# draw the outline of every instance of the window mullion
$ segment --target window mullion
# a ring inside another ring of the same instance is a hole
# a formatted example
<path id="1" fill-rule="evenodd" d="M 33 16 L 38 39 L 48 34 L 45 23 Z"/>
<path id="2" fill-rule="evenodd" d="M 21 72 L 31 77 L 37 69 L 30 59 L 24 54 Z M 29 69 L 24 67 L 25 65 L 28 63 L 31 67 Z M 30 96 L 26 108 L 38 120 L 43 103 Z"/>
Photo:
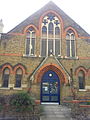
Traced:
<path id="1" fill-rule="evenodd" d="M 30 46 L 29 55 L 31 55 L 31 44 L 32 36 L 32 32 L 30 32 Z"/>
<path id="2" fill-rule="evenodd" d="M 54 26 L 54 34 L 53 45 L 53 53 L 55 56 L 55 46 L 56 48 L 55 43 L 55 23 Z"/>
<path id="3" fill-rule="evenodd" d="M 47 55 L 45 56 L 48 56 L 48 38 L 49 40 L 48 35 L 48 28 L 49 22 L 47 25 L 47 53 L 46 51 Z"/>
<path id="4" fill-rule="evenodd" d="M 72 57 L 72 53 L 71 42 L 71 33 L 70 35 L 70 57 Z"/>

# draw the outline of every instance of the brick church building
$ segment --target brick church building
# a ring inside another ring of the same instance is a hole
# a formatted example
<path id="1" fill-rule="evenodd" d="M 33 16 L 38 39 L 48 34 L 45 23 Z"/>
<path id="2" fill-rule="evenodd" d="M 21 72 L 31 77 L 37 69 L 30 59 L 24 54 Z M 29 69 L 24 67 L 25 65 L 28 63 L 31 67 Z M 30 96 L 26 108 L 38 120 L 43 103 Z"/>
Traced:
<path id="1" fill-rule="evenodd" d="M 74 89 L 77 96 L 84 96 L 89 94 L 90 92 L 90 35 L 81 27 L 73 20 L 66 14 L 56 5 L 52 2 L 50 2 L 33 14 L 7 33 L 1 33 L 0 36 L 0 94 L 10 94 L 15 93 L 21 91 L 26 91 L 30 90 L 35 97 L 42 103 L 44 102 L 47 103 L 61 103 L 63 99 L 64 98 L 68 96 L 72 96 L 71 87 L 73 86 Z"/>

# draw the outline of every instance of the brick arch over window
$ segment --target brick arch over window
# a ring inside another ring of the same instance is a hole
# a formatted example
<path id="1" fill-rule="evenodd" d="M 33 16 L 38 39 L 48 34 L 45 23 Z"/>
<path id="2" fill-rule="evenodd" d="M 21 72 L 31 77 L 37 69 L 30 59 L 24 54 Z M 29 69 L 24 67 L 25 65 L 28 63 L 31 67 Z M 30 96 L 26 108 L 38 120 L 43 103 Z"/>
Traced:
<path id="1" fill-rule="evenodd" d="M 75 72 L 75 75 L 78 76 L 79 72 L 82 71 L 84 72 L 85 76 L 87 76 L 87 71 L 84 67 L 80 66 L 82 67 L 78 67 Z"/>
<path id="2" fill-rule="evenodd" d="M 3 72 L 5 68 L 8 68 L 10 70 L 10 74 L 13 73 L 13 69 L 11 65 L 7 63 L 7 64 L 2 65 L 1 72 Z"/>
<path id="3" fill-rule="evenodd" d="M 27 26 L 26 26 L 23 31 L 24 34 L 26 34 L 26 33 L 29 28 L 33 28 L 35 30 L 36 34 L 37 37 L 39 33 L 39 32 L 36 26 L 32 24 L 31 24 Z"/>
<path id="4" fill-rule="evenodd" d="M 90 78 L 90 67 L 88 70 L 87 76 L 89 76 Z"/>
<path id="5" fill-rule="evenodd" d="M 14 74 L 16 74 L 17 69 L 21 68 L 20 69 L 22 70 L 23 74 L 26 74 L 26 70 L 24 66 L 20 64 L 16 65 L 14 67 Z"/>
<path id="6" fill-rule="evenodd" d="M 66 76 L 63 70 L 58 66 L 54 64 L 47 64 L 49 65 L 45 65 L 38 70 L 35 76 L 35 80 L 37 80 L 34 82 L 38 83 L 41 82 L 42 77 L 44 74 L 46 72 L 50 70 L 54 71 L 58 76 L 60 80 L 61 83 L 63 84 L 67 84 L 68 83 L 68 79 L 67 81 Z"/>
<path id="7" fill-rule="evenodd" d="M 74 28 L 70 26 L 71 27 L 67 27 L 64 32 L 64 36 L 66 39 L 66 35 L 68 30 L 72 30 L 74 33 L 76 38 L 78 38 L 78 34 L 76 30 Z"/>
<path id="8" fill-rule="evenodd" d="M 42 22 L 44 17 L 48 14 L 50 13 L 56 15 L 56 17 L 60 20 L 61 28 L 61 34 L 63 35 L 64 28 L 64 24 L 62 19 L 60 15 L 54 11 L 50 10 L 48 11 L 47 11 L 41 15 L 43 16 L 40 17 L 39 24 L 39 35 L 41 35 L 41 29 L 42 31 L 41 26 Z"/>

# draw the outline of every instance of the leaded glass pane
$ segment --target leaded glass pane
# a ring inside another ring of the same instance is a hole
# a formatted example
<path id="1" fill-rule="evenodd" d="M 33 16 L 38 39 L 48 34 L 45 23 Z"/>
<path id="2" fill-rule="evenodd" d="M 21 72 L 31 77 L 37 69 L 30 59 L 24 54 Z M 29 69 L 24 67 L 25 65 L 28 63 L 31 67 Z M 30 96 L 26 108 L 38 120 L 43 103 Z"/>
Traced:
<path id="1" fill-rule="evenodd" d="M 71 40 L 74 40 L 75 38 L 74 34 L 71 35 Z"/>
<path id="2" fill-rule="evenodd" d="M 85 76 L 83 71 L 80 71 L 78 76 L 79 82 L 79 89 L 85 89 Z"/>
<path id="3" fill-rule="evenodd" d="M 47 30 L 46 26 L 43 26 L 42 29 L 42 37 L 47 37 Z"/>
<path id="4" fill-rule="evenodd" d="M 61 28 L 57 27 L 55 29 L 55 35 L 60 35 L 60 29 Z"/>
<path id="5" fill-rule="evenodd" d="M 2 87 L 3 87 L 7 88 L 8 86 L 9 78 L 9 74 L 4 74 L 3 77 L 3 82 Z"/>
<path id="6" fill-rule="evenodd" d="M 32 32 L 32 38 L 35 38 L 35 32 Z"/>
<path id="7" fill-rule="evenodd" d="M 42 39 L 41 48 L 41 56 L 46 56 L 47 46 L 47 40 L 46 39 Z"/>
<path id="8" fill-rule="evenodd" d="M 27 32 L 27 33 L 26 37 L 29 38 L 30 38 L 30 32 Z"/>
<path id="9" fill-rule="evenodd" d="M 85 89 L 85 88 L 84 85 L 85 87 L 84 82 L 84 78 L 80 76 L 79 77 L 79 89 Z"/>
<path id="10" fill-rule="evenodd" d="M 66 40 L 67 48 L 67 57 L 70 57 L 70 40 Z"/>
<path id="11" fill-rule="evenodd" d="M 21 87 L 21 83 L 22 75 L 16 74 L 16 80 L 15 87 Z"/>
<path id="12" fill-rule="evenodd" d="M 71 45 L 72 57 L 75 57 L 75 40 L 71 40 Z"/>
<path id="13" fill-rule="evenodd" d="M 50 22 L 48 26 L 48 34 L 53 34 L 54 27 L 52 22 Z"/>
<path id="14" fill-rule="evenodd" d="M 70 40 L 70 35 L 68 33 L 66 36 L 66 40 Z"/>
<path id="15" fill-rule="evenodd" d="M 30 39 L 28 37 L 26 44 L 26 55 L 29 55 L 30 47 Z"/>
<path id="16" fill-rule="evenodd" d="M 53 55 L 53 39 L 49 39 L 48 42 L 48 55 L 49 57 L 52 53 Z"/>
<path id="17" fill-rule="evenodd" d="M 55 54 L 56 56 L 60 55 L 60 39 L 56 39 L 55 42 Z"/>
<path id="18" fill-rule="evenodd" d="M 34 55 L 35 47 L 35 38 L 32 38 L 32 42 L 30 48 L 31 46 L 31 55 Z"/>

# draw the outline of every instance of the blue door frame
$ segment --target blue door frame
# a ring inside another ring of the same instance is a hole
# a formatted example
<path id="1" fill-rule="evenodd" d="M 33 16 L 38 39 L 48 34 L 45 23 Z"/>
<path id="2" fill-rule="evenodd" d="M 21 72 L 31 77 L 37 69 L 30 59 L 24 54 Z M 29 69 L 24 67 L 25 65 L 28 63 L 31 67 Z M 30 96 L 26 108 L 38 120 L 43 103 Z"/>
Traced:
<path id="1" fill-rule="evenodd" d="M 54 71 L 50 70 L 45 73 L 44 74 L 41 81 L 41 104 L 42 102 L 55 103 L 59 103 L 60 105 L 60 81 L 58 76 Z"/>

